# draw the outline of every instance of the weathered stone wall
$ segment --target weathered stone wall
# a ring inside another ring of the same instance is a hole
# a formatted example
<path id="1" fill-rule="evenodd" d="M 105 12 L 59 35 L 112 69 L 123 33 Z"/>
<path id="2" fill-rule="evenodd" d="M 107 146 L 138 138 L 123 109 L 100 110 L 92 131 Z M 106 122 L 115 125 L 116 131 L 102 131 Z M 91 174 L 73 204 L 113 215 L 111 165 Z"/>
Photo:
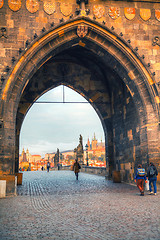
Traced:
<path id="1" fill-rule="evenodd" d="M 139 158 L 147 159 L 147 152 L 142 157 L 139 151 L 140 141 L 140 140 L 139 117 L 132 99 L 130 94 L 128 90 L 124 85 L 125 84 L 119 83 L 118 86 L 113 88 L 113 101 L 112 105 L 113 109 L 112 115 L 113 113 L 113 121 L 114 153 L 116 161 L 116 163 L 115 161 L 117 171 L 118 170 L 123 169 L 128 169 L 128 163 L 130 163 L 130 170 L 133 168 L 137 168 L 137 165 L 140 160 Z M 146 168 L 147 166 L 147 161 L 146 163 Z M 118 88 L 118 92 L 117 94 L 117 90 Z"/>
<path id="2" fill-rule="evenodd" d="M 160 85 L 160 46 L 157 45 L 160 41 L 154 46 L 152 44 L 152 39 L 156 36 L 160 36 L 160 17 L 156 11 L 160 9 L 160 5 L 159 1 L 142 1 L 143 2 L 135 1 L 104 1 L 100 0 L 92 1 L 90 0 L 86 7 L 90 12 L 87 17 L 95 20 L 111 29 L 126 41 L 129 41 L 132 48 L 137 49 L 137 53 L 143 60 L 153 74 L 156 83 Z M 26 42 L 31 43 L 34 39 L 34 37 L 42 35 L 44 31 L 49 29 L 53 26 L 59 25 L 63 21 L 67 21 L 72 18 L 76 18 L 75 10 L 80 7 L 75 0 L 70 0 L 70 6 L 69 10 L 63 12 L 62 5 L 65 1 L 55 0 L 55 12 L 52 14 L 47 14 L 44 9 L 43 1 L 38 1 L 38 10 L 33 13 L 29 12 L 26 7 L 26 1 L 22 0 L 21 8 L 17 11 L 12 11 L 9 7 L 6 0 L 0 10 L 0 28 L 5 27 L 7 31 L 4 35 L 8 38 L 2 37 L 0 39 L 0 75 L 6 78 L 6 67 L 12 68 L 12 58 L 19 59 L 19 47 L 23 50 L 26 46 Z M 94 6 L 96 5 L 103 6 L 104 14 L 100 15 L 94 12 Z M 131 12 L 132 14 L 125 15 L 125 8 L 135 8 Z M 117 7 L 116 12 L 110 13 L 110 7 Z M 139 14 L 145 10 L 143 19 Z M 134 18 L 130 20 L 127 18 L 133 18 Z"/>

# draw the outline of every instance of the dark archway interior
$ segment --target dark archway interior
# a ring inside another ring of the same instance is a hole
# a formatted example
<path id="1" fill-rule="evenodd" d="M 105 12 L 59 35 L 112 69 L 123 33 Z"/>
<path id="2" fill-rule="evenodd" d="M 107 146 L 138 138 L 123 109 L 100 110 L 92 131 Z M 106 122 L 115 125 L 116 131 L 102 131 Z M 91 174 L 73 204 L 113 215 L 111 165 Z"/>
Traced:
<path id="1" fill-rule="evenodd" d="M 76 46 L 68 49 L 60 53 L 53 57 L 41 66 L 29 81 L 21 97 L 17 114 L 17 129 L 16 148 L 16 168 L 18 172 L 19 144 L 19 134 L 23 120 L 28 110 L 37 99 L 43 94 L 49 90 L 61 84 L 63 84 L 70 87 L 84 96 L 89 101 L 90 101 L 101 119 L 105 134 L 106 150 L 106 157 L 109 168 L 109 173 L 110 175 L 113 169 L 124 170 L 126 175 L 127 169 L 129 175 L 130 173 L 129 169 L 135 168 L 137 160 L 136 155 L 139 155 L 140 136 L 138 127 L 139 123 L 139 118 L 136 109 L 129 91 L 121 78 L 120 71 L 119 72 L 119 76 L 114 70 L 114 68 L 109 67 L 109 62 L 105 61 L 93 51 L 88 50 L 80 46 Z M 128 176 L 123 176 L 127 179 L 128 179 Z"/>

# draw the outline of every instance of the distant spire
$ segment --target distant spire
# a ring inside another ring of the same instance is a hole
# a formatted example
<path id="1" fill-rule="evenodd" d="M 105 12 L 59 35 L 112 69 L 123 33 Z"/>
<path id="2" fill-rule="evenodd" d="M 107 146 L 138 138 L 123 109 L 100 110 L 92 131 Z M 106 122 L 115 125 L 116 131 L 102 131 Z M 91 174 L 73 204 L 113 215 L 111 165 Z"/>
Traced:
<path id="1" fill-rule="evenodd" d="M 101 147 L 103 147 L 102 138 L 101 136 L 101 144 L 100 142 Z"/>
<path id="2" fill-rule="evenodd" d="M 94 140 L 96 140 L 96 137 L 94 132 Z"/>
<path id="3" fill-rule="evenodd" d="M 90 150 L 90 141 L 88 136 L 87 146 L 88 144 L 88 150 Z"/>

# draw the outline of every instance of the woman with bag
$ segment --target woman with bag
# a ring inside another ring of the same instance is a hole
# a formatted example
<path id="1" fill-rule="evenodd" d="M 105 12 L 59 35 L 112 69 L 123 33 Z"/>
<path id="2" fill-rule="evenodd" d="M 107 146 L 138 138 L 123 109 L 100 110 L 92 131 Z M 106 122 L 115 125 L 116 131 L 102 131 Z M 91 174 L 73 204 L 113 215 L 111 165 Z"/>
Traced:
<path id="1" fill-rule="evenodd" d="M 76 159 L 74 164 L 73 165 L 73 169 L 76 176 L 76 180 L 78 180 L 78 177 L 79 169 L 81 169 L 81 168 L 80 164 L 79 164 L 77 159 Z"/>

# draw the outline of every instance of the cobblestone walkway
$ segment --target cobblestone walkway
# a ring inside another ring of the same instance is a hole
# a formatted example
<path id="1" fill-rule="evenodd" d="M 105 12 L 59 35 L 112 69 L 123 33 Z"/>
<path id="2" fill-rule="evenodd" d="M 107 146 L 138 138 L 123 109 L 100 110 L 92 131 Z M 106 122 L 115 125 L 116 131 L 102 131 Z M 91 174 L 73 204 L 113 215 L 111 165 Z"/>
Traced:
<path id="1" fill-rule="evenodd" d="M 160 193 L 156 196 L 151 196 L 146 193 L 144 197 L 139 196 L 137 187 L 124 184 L 115 184 L 110 181 L 105 180 L 104 177 L 80 173 L 79 181 L 75 180 L 74 173 L 70 171 L 55 171 L 51 172 L 25 172 L 23 178 L 23 185 L 18 187 L 18 196 L 0 199 L 0 240 L 30 239 L 63 240 L 110 240 L 114 239 L 123 240 L 152 240 L 160 240 Z"/>

